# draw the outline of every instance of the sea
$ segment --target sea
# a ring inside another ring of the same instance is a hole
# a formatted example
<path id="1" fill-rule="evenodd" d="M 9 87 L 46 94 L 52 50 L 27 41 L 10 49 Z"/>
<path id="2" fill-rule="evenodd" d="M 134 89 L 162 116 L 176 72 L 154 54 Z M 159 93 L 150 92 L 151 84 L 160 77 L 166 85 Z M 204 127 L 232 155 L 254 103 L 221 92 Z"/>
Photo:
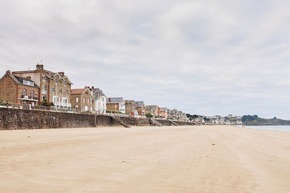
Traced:
<path id="1" fill-rule="evenodd" d="M 281 131 L 285 131 L 290 132 L 290 125 L 272 125 L 268 126 L 245 126 L 245 128 L 257 129 L 262 130 L 266 130 Z"/>

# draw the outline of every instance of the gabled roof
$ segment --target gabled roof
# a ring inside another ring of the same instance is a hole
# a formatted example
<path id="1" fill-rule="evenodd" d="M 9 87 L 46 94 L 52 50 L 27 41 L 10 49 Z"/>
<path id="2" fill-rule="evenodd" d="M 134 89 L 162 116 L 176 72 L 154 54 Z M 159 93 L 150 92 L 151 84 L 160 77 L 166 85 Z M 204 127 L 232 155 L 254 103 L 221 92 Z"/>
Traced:
<path id="1" fill-rule="evenodd" d="M 7 71 L 5 75 L 0 79 L 0 81 L 6 76 L 10 77 L 10 78 L 18 84 L 31 87 L 39 88 L 39 87 L 33 80 L 26 78 L 16 76 L 12 74 L 11 75 L 9 70 L 9 72 Z M 24 84 L 24 80 L 33 83 L 33 85 Z"/>
<path id="2" fill-rule="evenodd" d="M 89 93 L 93 98 L 93 95 L 90 90 L 90 89 L 86 87 L 84 88 L 71 89 L 71 95 L 82 95 L 84 93 Z"/>
<path id="3" fill-rule="evenodd" d="M 68 83 L 72 85 L 72 83 L 68 77 L 65 75 L 63 76 L 59 73 L 61 72 L 55 73 L 51 72 L 50 77 L 48 75 L 47 77 L 51 79 L 53 79 L 57 76 L 58 76 L 60 80 L 66 80 L 67 82 Z"/>
<path id="4" fill-rule="evenodd" d="M 82 94 L 84 91 L 85 93 L 85 89 L 83 88 L 81 89 L 71 89 L 71 95 Z"/>
<path id="5" fill-rule="evenodd" d="M 143 101 L 136 101 L 137 105 L 137 107 L 141 107 L 145 106 Z"/>
<path id="6" fill-rule="evenodd" d="M 100 88 L 90 88 L 94 93 L 95 96 L 105 96 L 106 98 L 106 96 Z"/>

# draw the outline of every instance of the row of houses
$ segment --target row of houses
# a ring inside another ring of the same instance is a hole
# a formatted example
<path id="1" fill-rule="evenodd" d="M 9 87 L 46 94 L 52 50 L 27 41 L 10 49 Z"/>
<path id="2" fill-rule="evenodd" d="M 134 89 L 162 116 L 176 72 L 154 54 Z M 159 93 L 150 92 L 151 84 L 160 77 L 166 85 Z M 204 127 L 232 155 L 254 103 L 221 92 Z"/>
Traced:
<path id="1" fill-rule="evenodd" d="M 187 120 L 186 114 L 175 109 L 170 110 L 164 107 L 160 107 L 157 105 L 145 105 L 144 101 L 126 100 L 122 97 L 107 97 L 101 89 L 93 86 L 84 86 L 84 88 L 72 88 L 73 84 L 64 72 L 53 72 L 45 69 L 43 64 L 37 64 L 35 70 L 17 71 L 7 71 L 0 80 L 0 101 L 8 103 L 11 105 L 27 109 L 33 109 L 45 106 L 57 110 L 73 111 L 81 113 L 89 113 L 104 114 L 111 113 L 137 117 L 150 116 L 157 118 L 180 120 Z"/>
<path id="2" fill-rule="evenodd" d="M 224 117 L 219 115 L 212 116 L 210 117 L 206 117 L 206 123 L 212 124 L 229 125 L 242 125 L 242 118 L 241 116 L 237 116 L 230 114 L 229 115 Z"/>

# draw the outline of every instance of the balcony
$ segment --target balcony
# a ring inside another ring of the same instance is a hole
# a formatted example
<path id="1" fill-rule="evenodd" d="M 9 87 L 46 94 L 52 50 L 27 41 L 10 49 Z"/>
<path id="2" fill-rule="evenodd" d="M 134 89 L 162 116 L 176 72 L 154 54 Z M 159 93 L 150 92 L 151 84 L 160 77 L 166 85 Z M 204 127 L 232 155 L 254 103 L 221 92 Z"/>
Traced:
<path id="1" fill-rule="evenodd" d="M 71 108 L 71 103 L 58 102 L 54 102 L 54 106 L 66 108 Z"/>
<path id="2" fill-rule="evenodd" d="M 27 96 L 25 95 L 20 95 L 22 96 L 18 99 L 25 101 L 33 101 L 37 102 L 38 101 L 38 97 Z"/>

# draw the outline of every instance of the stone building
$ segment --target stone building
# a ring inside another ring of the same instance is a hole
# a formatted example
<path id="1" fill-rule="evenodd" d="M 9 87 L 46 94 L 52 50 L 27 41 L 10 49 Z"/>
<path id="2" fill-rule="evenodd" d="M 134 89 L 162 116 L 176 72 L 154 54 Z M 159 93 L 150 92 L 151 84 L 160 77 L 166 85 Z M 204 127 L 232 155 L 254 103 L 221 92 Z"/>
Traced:
<path id="1" fill-rule="evenodd" d="M 189 121 L 188 116 L 187 118 L 186 113 L 183 113 L 183 112 L 176 109 L 168 109 L 168 119 L 183 121 Z"/>
<path id="2" fill-rule="evenodd" d="M 137 105 L 137 103 L 133 100 L 125 100 L 125 114 L 129 115 L 130 116 L 134 117 L 138 116 Z"/>
<path id="3" fill-rule="evenodd" d="M 24 78 L 13 75 L 10 71 L 6 71 L 5 75 L 0 79 L 0 101 L 6 102 L 10 104 L 11 105 L 16 105 L 21 107 L 22 108 L 26 108 L 30 109 L 34 107 L 36 105 L 38 105 L 39 93 L 39 87 L 29 76 Z"/>
<path id="4" fill-rule="evenodd" d="M 156 105 L 146 105 L 145 107 L 146 109 L 145 114 L 149 114 L 150 112 L 151 116 L 152 114 L 154 118 L 158 118 L 160 113 L 160 107 L 159 107 Z"/>
<path id="5" fill-rule="evenodd" d="M 141 116 L 145 116 L 146 108 L 145 107 L 145 103 L 142 101 L 136 101 L 137 105 L 137 108 L 136 106 L 138 113 L 138 115 Z"/>
<path id="6" fill-rule="evenodd" d="M 71 89 L 71 96 L 72 108 L 75 108 L 77 113 L 78 112 L 80 113 L 83 112 L 93 112 L 94 102 L 94 97 L 92 92 L 89 87 L 84 87 L 86 88 L 76 89 Z"/>
<path id="7" fill-rule="evenodd" d="M 35 70 L 20 71 L 16 71 L 12 72 L 13 75 L 21 77 L 31 77 L 31 81 L 32 79 L 40 88 L 40 92 L 38 97 L 39 103 L 41 103 L 45 102 L 50 103 L 52 102 L 56 108 L 60 108 L 67 109 L 71 108 L 70 96 L 71 88 L 72 83 L 71 82 L 64 72 L 52 72 L 45 69 L 43 64 L 37 64 Z"/>
<path id="8" fill-rule="evenodd" d="M 160 107 L 159 117 L 165 119 L 167 119 L 168 118 L 167 109 L 166 107 L 162 107 L 161 109 Z"/>
<path id="9" fill-rule="evenodd" d="M 115 113 L 114 112 L 125 114 L 125 99 L 124 101 L 123 97 L 108 97 L 106 103 L 107 108 L 107 112 Z"/>

